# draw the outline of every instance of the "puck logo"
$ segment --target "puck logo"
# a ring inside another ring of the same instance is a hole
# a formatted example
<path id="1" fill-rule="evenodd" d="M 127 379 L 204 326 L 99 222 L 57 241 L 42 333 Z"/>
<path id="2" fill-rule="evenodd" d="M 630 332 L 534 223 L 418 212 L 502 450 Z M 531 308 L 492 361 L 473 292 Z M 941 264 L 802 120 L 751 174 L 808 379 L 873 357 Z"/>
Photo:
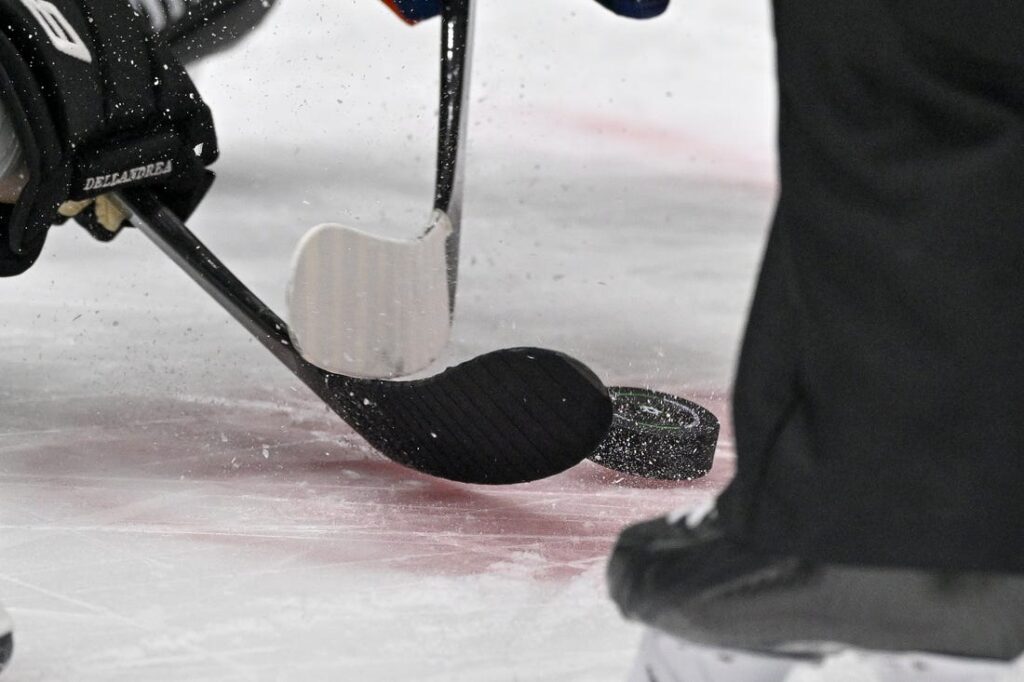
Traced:
<path id="1" fill-rule="evenodd" d="M 58 8 L 50 2 L 43 0 L 20 0 L 38 22 L 55 48 L 59 51 L 86 63 L 92 63 L 92 57 L 84 42 Z"/>
<path id="2" fill-rule="evenodd" d="M 111 188 L 137 181 L 167 175 L 173 172 L 173 163 L 170 159 L 130 169 L 126 171 L 91 177 L 86 179 L 84 190 L 88 192 L 91 191 Z"/>

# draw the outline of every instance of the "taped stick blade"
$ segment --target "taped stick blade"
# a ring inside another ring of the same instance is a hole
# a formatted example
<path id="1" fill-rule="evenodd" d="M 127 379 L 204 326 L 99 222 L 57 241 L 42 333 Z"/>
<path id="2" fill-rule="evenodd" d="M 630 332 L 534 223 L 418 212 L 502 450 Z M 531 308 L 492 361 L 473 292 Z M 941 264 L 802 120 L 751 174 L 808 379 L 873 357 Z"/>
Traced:
<path id="1" fill-rule="evenodd" d="M 448 341 L 452 314 L 449 306 L 446 243 L 453 231 L 451 222 L 444 212 L 435 210 L 429 228 L 416 240 L 398 240 L 379 237 L 337 224 L 323 224 L 310 231 L 301 241 L 294 257 L 288 302 L 292 342 L 306 360 L 331 372 L 366 378 L 390 378 L 411 374 L 424 368 L 438 358 Z"/>

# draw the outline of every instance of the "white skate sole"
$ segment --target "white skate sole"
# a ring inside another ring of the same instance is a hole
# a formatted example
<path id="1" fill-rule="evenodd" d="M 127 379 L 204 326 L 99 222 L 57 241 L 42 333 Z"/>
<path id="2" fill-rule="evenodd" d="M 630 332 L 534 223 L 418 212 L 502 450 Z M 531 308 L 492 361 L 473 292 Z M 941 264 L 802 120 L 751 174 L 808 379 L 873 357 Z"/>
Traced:
<path id="1" fill-rule="evenodd" d="M 961 658 L 921 653 L 866 651 L 836 647 L 821 659 L 760 653 L 695 644 L 655 630 L 647 630 L 628 682 L 1024 682 L 1024 658 L 1011 662 Z"/>

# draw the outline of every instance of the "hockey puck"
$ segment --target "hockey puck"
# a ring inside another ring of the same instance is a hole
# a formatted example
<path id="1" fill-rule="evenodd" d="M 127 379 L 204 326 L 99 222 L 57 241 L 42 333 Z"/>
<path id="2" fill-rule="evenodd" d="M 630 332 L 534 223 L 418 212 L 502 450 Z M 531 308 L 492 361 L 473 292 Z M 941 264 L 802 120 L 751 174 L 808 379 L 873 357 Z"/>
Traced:
<path id="1" fill-rule="evenodd" d="M 670 480 L 690 480 L 706 475 L 712 466 L 720 428 L 718 419 L 708 410 L 693 402 L 661 392 L 639 388 L 611 387 L 609 391 L 614 407 L 612 424 L 607 435 L 590 457 L 591 461 L 620 472 L 643 477 Z"/>

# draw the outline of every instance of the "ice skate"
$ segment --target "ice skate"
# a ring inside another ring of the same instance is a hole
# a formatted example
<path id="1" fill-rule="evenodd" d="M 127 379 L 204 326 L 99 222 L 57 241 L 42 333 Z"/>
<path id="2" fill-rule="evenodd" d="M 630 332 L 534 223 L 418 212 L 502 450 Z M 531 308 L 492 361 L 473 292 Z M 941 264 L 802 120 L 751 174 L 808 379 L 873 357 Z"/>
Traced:
<path id="1" fill-rule="evenodd" d="M 0 671 L 2 671 L 10 659 L 13 651 L 13 624 L 7 612 L 0 606 Z"/>
<path id="2" fill-rule="evenodd" d="M 825 661 L 842 652 L 855 651 L 859 666 L 877 677 L 862 678 L 899 682 L 905 679 L 952 680 L 999 680 L 1011 671 L 1009 662 L 1024 653 L 1024 576 L 983 572 L 953 572 L 811 563 L 792 556 L 766 554 L 737 544 L 727 536 L 713 507 L 657 519 L 628 528 L 619 539 L 609 567 L 611 593 L 625 615 L 669 634 L 648 636 L 634 679 L 643 680 L 644 669 L 664 671 L 653 680 L 692 680 L 693 670 L 711 670 L 723 660 L 715 648 L 733 649 L 748 652 L 733 657 L 732 673 L 705 679 L 752 680 L 785 680 L 789 670 L 809 661 Z"/>

